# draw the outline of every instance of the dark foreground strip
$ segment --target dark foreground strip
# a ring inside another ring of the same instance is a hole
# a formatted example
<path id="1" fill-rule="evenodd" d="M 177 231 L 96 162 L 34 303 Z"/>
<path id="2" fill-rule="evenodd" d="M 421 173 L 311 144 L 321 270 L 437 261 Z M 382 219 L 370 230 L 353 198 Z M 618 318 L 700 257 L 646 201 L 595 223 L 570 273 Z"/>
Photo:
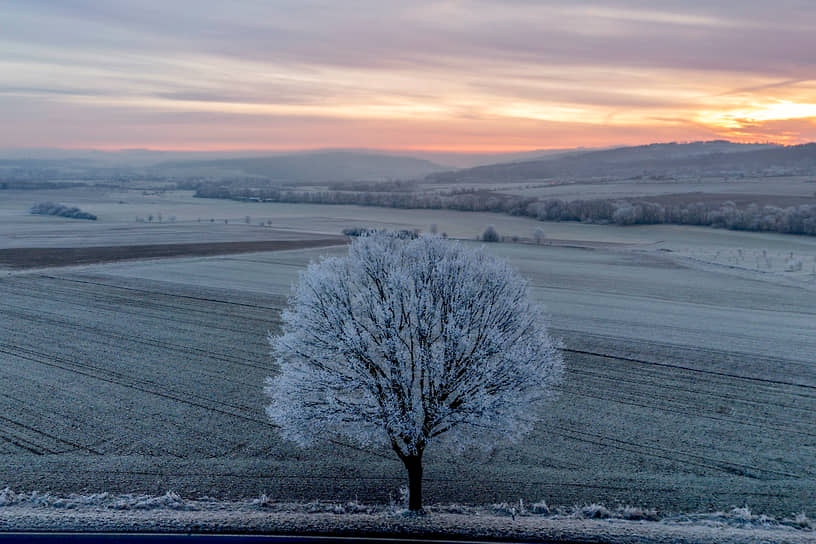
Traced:
<path id="1" fill-rule="evenodd" d="M 28 542 L 42 544 L 72 543 L 79 544 L 105 544 L 117 542 L 134 543 L 165 543 L 198 542 L 225 544 L 244 544 L 271 543 L 292 544 L 296 543 L 313 544 L 343 544 L 357 542 L 368 544 L 397 544 L 401 543 L 422 544 L 489 544 L 521 542 L 531 541 L 447 539 L 349 536 L 338 537 L 332 536 L 324 536 L 229 534 L 198 534 L 188 533 L 184 534 L 160 533 L 21 533 L 0 533 L 0 542 Z M 569 540 L 561 541 L 548 541 L 534 540 L 542 544 L 583 544 L 578 541 Z M 602 541 L 592 540 L 597 544 Z"/>
<path id="2" fill-rule="evenodd" d="M 334 236 L 319 239 L 263 241 L 163 244 L 93 247 L 49 248 L 14 248 L 0 249 L 0 265 L 21 269 L 30 268 L 78 265 L 128 260 L 188 256 L 194 257 L 319 247 L 346 244 L 346 237 Z"/>

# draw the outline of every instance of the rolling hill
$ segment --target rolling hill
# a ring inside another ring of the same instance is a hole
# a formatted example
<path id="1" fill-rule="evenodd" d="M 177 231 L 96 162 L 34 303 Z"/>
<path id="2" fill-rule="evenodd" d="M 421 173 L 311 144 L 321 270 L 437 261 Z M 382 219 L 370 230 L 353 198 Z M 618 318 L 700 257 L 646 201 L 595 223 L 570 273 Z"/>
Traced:
<path id="1" fill-rule="evenodd" d="M 264 178 L 276 183 L 304 183 L 338 181 L 376 181 L 394 179 L 409 179 L 420 178 L 429 174 L 445 170 L 447 168 L 430 161 L 409 157 L 341 151 L 323 151 L 277 156 L 208 160 L 163 162 L 154 166 L 155 170 L 170 174 L 221 177 L 229 175 Z"/>
<path id="2" fill-rule="evenodd" d="M 721 141 L 682 144 L 668 143 L 585 152 L 527 161 L 489 165 L 429 175 L 426 180 L 441 183 L 520 182 L 555 178 L 582 179 L 622 179 L 642 177 L 694 177 L 714 175 L 731 175 L 807 174 L 816 172 L 816 144 L 809 144 L 785 147 L 772 144 L 738 144 Z"/>

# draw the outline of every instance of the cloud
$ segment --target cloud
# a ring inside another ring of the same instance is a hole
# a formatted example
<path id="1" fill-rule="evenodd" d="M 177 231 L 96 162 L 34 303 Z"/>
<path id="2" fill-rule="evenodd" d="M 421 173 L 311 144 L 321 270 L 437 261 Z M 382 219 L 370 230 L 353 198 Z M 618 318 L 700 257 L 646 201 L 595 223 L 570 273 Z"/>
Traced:
<path id="1" fill-rule="evenodd" d="M 26 87 L 22 87 L 6 86 L 0 85 L 0 95 L 35 96 L 47 96 L 51 95 L 62 96 L 89 96 L 103 94 L 95 89 L 70 89 Z"/>
<path id="2" fill-rule="evenodd" d="M 322 146 L 330 133 L 345 145 L 336 123 L 366 132 L 357 139 L 395 146 L 416 146 L 440 140 L 427 127 L 451 138 L 450 145 L 485 145 L 491 129 L 494 142 L 561 147 L 561 135 L 582 133 L 587 142 L 607 138 L 606 145 L 638 135 L 651 142 L 675 129 L 679 140 L 690 134 L 736 134 L 721 120 L 730 115 L 746 128 L 756 110 L 779 101 L 805 105 L 814 92 L 813 81 L 816 16 L 810 3 L 728 0 L 722 2 L 613 0 L 584 1 L 458 0 L 398 3 L 364 0 L 345 3 L 310 0 L 248 1 L 237 4 L 211 0 L 143 1 L 31 0 L 6 3 L 0 25 L 0 78 L 0 115 L 20 117 L 11 106 L 29 114 L 30 136 L 48 131 L 45 106 L 51 117 L 76 126 L 72 142 L 137 126 L 143 147 L 175 135 L 178 139 L 200 142 L 203 137 L 186 129 L 216 117 L 230 122 L 214 134 L 226 145 L 253 140 L 280 144 L 279 137 L 265 136 L 259 125 L 275 123 L 268 134 L 277 134 L 278 126 L 290 127 L 293 141 L 308 142 L 307 128 Z M 784 138 L 808 138 L 807 123 L 787 126 Z M 162 115 L 161 133 L 144 129 Z M 404 134 L 390 129 L 401 122 Z M 172 131 L 171 118 L 182 124 Z M 22 138 L 21 133 L 0 138 Z"/>

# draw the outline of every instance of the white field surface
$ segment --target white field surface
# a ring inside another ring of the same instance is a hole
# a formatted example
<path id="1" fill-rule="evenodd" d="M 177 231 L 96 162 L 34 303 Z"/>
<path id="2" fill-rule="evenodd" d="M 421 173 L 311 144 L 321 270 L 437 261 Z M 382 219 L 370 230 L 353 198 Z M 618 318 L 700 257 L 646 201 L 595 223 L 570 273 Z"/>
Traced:
<path id="1" fill-rule="evenodd" d="M 474 239 L 482 233 L 487 225 L 494 225 L 501 236 L 531 238 L 536 228 L 543 225 L 549 239 L 570 241 L 633 244 L 650 243 L 661 239 L 660 232 L 640 227 L 619 228 L 567 222 L 546 224 L 530 218 L 491 213 L 439 210 L 415 210 L 339 205 L 271 203 L 253 203 L 227 200 L 194 198 L 191 191 L 168 191 L 164 193 L 87 188 L 80 190 L 30 191 L 3 191 L 0 200 L 0 247 L 58 247 L 120 245 L 130 244 L 201 241 L 229 241 L 265 239 L 270 231 L 336 235 L 348 227 L 428 230 L 435 223 L 439 231 L 455 238 Z M 50 201 L 78 207 L 100 217 L 95 221 L 29 215 L 28 210 L 34 203 Z M 148 215 L 154 215 L 153 223 L 146 223 Z M 158 223 L 158 214 L 162 214 L 162 223 Z M 250 226 L 244 222 L 250 216 Z M 146 222 L 136 222 L 137 217 Z"/>
<path id="2" fill-rule="evenodd" d="M 261 219 L 255 216 L 248 225 L 245 218 L 252 213 L 251 204 L 225 201 L 216 201 L 192 198 L 192 192 L 174 193 L 159 193 L 152 191 L 145 195 L 140 191 L 113 191 L 103 188 L 85 188 L 80 189 L 45 191 L 3 191 L 0 195 L 0 248 L 51 247 L 78 247 L 213 242 L 257 241 L 314 238 L 314 234 L 290 228 L 283 217 L 273 225 L 259 226 Z M 34 203 L 49 201 L 78 207 L 98 216 L 98 221 L 81 220 L 49 216 L 29 215 L 28 210 Z M 153 222 L 146 222 L 149 215 L 154 217 Z M 339 234 L 340 230 L 334 230 L 331 234 Z"/>
<path id="3" fill-rule="evenodd" d="M 663 342 L 706 349 L 735 350 L 762 355 L 779 355 L 780 342 L 787 347 L 786 358 L 808 362 L 816 344 L 812 319 L 816 293 L 802 293 L 803 285 L 792 287 L 773 276 L 740 277 L 732 267 L 710 265 L 699 269 L 679 265 L 673 253 L 642 249 L 610 251 L 517 244 L 488 245 L 489 250 L 508 259 L 530 280 L 534 295 L 543 303 L 551 315 L 554 328 L 598 336 L 624 337 L 644 342 Z M 78 267 L 72 271 L 120 278 L 167 282 L 200 288 L 233 290 L 286 297 L 304 266 L 323 255 L 343 255 L 347 249 L 338 247 L 200 258 L 191 258 Z"/>
<path id="4" fill-rule="evenodd" d="M 566 200 L 631 198 L 672 194 L 695 193 L 703 193 L 743 195 L 773 195 L 791 197 L 813 197 L 816 192 L 816 177 L 765 177 L 761 178 L 727 179 L 723 178 L 706 178 L 699 180 L 634 180 L 599 182 L 582 182 L 563 184 L 552 182 L 534 182 L 507 184 L 492 184 L 474 185 L 479 188 L 494 190 L 502 193 L 543 198 L 557 198 Z M 451 185 L 445 188 L 452 189 L 457 186 Z"/>
<path id="5" fill-rule="evenodd" d="M 80 189 L 45 191 L 2 191 L 0 202 L 0 247 L 71 247 L 202 241 L 239 241 L 279 239 L 282 231 L 286 236 L 338 234 L 346 227 L 355 227 L 428 230 L 434 223 L 440 232 L 456 238 L 475 239 L 491 223 L 502 236 L 531 239 L 536 228 L 544 226 L 548 239 L 569 242 L 640 245 L 662 242 L 682 246 L 752 247 L 788 251 L 813 250 L 816 246 L 816 238 L 739 232 L 673 225 L 634 226 L 621 228 L 572 222 L 540 222 L 534 219 L 491 213 L 438 210 L 416 210 L 338 205 L 259 203 L 194 198 L 191 191 L 142 192 L 94 188 Z M 78 207 L 99 217 L 98 221 L 92 221 L 29 215 L 28 210 L 34 203 L 50 201 Z M 148 215 L 154 215 L 153 223 L 146 223 Z"/>
<path id="6" fill-rule="evenodd" d="M 206 209 L 216 217 L 273 218 L 272 228 L 225 226 L 240 239 L 253 230 L 334 234 L 351 225 L 420 228 L 436 222 L 440 230 L 470 238 L 490 222 L 503 234 L 528 236 L 541 224 L 560 245 L 494 244 L 488 250 L 506 257 L 530 279 L 533 293 L 549 310 L 553 331 L 565 341 L 568 374 L 556 401 L 542 408 L 540 428 L 524 442 L 456 456 L 430 448 L 426 458 L 426 500 L 479 504 L 522 499 L 566 506 L 593 502 L 654 507 L 662 513 L 724 510 L 743 505 L 772 516 L 816 515 L 812 492 L 816 487 L 816 333 L 816 297 L 807 270 L 786 273 L 780 260 L 769 270 L 744 270 L 727 261 L 741 249 L 745 259 L 760 252 L 814 258 L 816 239 L 674 226 L 624 228 L 535 221 L 498 215 L 335 206 L 280 205 L 200 200 L 178 193 L 177 224 L 182 222 L 181 204 L 195 208 L 188 228 L 197 229 L 196 213 Z M 0 281 L 0 483 L 18 491 L 161 494 L 174 489 L 184 500 L 205 495 L 233 500 L 266 494 L 282 501 L 345 500 L 386 503 L 404 482 L 403 469 L 390 451 L 371 451 L 340 443 L 303 451 L 281 441 L 263 414 L 262 380 L 275 371 L 264 337 L 277 330 L 279 313 L 298 273 L 312 258 L 344 252 L 342 247 L 200 258 L 183 258 L 4 273 Z M 124 236 L 114 230 L 164 229 L 117 217 L 118 199 L 108 204 L 52 198 L 100 215 L 101 220 L 87 227 L 109 246 Z M 76 220 L 23 216 L 16 219 L 56 230 L 74 228 Z M 14 231 L 15 206 L 3 201 L 0 216 L 6 234 Z M 63 239 L 67 243 L 86 239 L 74 232 Z M 620 243 L 603 249 L 594 242 Z"/>

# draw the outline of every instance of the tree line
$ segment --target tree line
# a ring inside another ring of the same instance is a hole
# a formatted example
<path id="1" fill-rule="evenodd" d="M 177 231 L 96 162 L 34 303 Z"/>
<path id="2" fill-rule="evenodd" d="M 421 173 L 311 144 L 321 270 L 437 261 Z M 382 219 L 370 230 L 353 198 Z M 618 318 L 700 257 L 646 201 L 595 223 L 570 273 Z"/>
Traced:
<path id="1" fill-rule="evenodd" d="M 543 199 L 468 189 L 433 193 L 382 191 L 309 191 L 272 188 L 263 189 L 211 186 L 200 186 L 196 192 L 196 197 L 291 203 L 338 204 L 415 209 L 445 209 L 463 211 L 483 211 L 530 217 L 544 221 L 577 221 L 589 223 L 625 225 L 672 224 L 705 226 L 735 230 L 760 231 L 794 234 L 816 235 L 816 205 L 808 204 L 787 207 L 753 204 L 740 208 L 733 202 L 687 202 L 666 205 L 644 199 L 595 199 L 581 200 Z"/>
<path id="2" fill-rule="evenodd" d="M 61 204 L 57 204 L 50 202 L 45 202 L 43 203 L 38 203 L 31 207 L 30 212 L 31 214 L 56 216 L 76 219 L 97 220 L 97 215 L 82 211 L 76 207 L 71 207 Z"/>

